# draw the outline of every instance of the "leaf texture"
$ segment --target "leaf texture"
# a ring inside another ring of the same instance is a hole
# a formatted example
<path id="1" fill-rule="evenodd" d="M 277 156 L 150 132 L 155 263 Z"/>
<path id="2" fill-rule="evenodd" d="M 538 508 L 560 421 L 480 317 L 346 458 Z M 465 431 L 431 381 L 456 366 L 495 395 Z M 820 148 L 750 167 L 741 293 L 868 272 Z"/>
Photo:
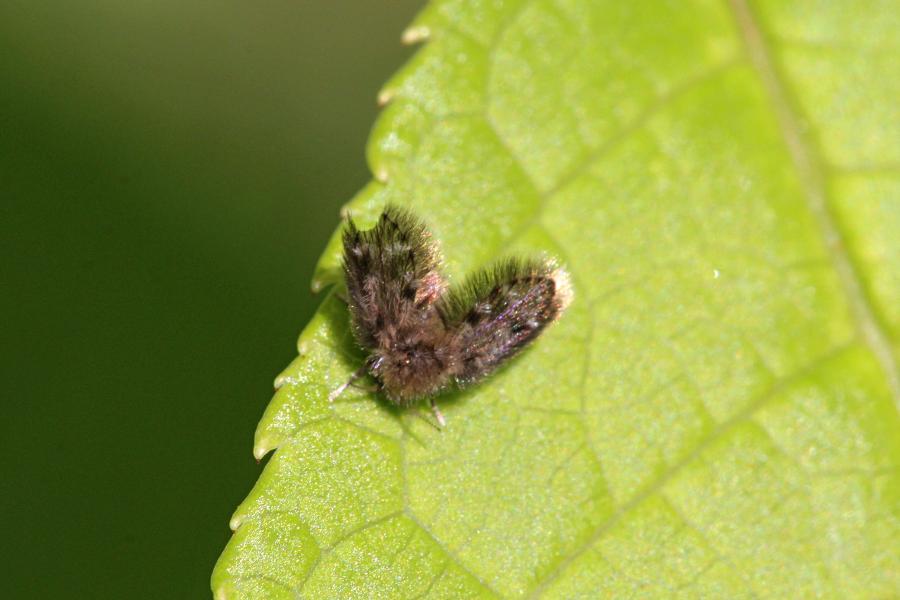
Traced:
<path id="1" fill-rule="evenodd" d="M 349 204 L 357 221 L 368 228 L 386 202 L 410 206 L 425 219 L 444 250 L 447 274 L 454 280 L 502 256 L 546 254 L 560 258 L 572 273 L 576 301 L 533 347 L 484 384 L 439 399 L 450 426 L 440 433 L 413 412 L 392 409 L 374 395 L 355 389 L 329 406 L 328 396 L 363 360 L 349 335 L 347 309 L 332 293 L 299 338 L 299 356 L 276 380 L 277 391 L 256 431 L 255 455 L 276 451 L 231 521 L 234 535 L 216 566 L 211 585 L 217 598 L 696 598 L 884 598 L 900 591 L 900 115 L 899 7 L 895 2 L 743 0 L 677 2 L 569 0 L 437 0 L 428 5 L 404 36 L 426 44 L 380 93 L 387 106 L 374 128 L 367 153 L 375 179 Z M 322 256 L 314 285 L 320 289 L 340 282 L 338 233 Z"/>

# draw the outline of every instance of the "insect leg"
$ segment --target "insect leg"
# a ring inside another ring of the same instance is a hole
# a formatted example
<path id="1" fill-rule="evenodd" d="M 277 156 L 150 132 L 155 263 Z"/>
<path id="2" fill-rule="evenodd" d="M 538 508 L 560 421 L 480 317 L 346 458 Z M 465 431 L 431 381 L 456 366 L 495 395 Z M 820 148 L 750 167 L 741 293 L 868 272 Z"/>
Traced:
<path id="1" fill-rule="evenodd" d="M 430 401 L 431 408 L 435 418 L 441 427 L 446 427 L 446 422 L 445 418 L 437 406 L 434 398 L 431 398 Z"/>
<path id="2" fill-rule="evenodd" d="M 368 368 L 368 364 L 365 364 L 355 371 L 346 382 L 331 392 L 328 397 L 329 402 L 333 402 L 341 394 L 356 380 L 365 375 Z"/>
<path id="3" fill-rule="evenodd" d="M 350 386 L 365 392 L 373 393 L 377 393 L 382 390 L 382 386 L 378 384 L 374 385 L 366 385 L 355 383 L 351 383 Z"/>

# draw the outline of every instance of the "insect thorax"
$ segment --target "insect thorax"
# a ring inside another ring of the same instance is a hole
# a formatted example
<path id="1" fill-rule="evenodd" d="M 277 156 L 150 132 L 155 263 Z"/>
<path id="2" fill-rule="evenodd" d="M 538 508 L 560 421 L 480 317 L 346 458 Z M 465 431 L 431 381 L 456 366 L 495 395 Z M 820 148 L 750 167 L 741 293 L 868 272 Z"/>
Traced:
<path id="1" fill-rule="evenodd" d="M 438 392 L 447 385 L 450 379 L 453 365 L 453 355 L 443 331 L 432 328 L 406 328 L 398 330 L 394 335 L 385 336 L 373 353 L 372 373 L 382 384 L 386 394 L 395 404 L 407 405 Z"/>

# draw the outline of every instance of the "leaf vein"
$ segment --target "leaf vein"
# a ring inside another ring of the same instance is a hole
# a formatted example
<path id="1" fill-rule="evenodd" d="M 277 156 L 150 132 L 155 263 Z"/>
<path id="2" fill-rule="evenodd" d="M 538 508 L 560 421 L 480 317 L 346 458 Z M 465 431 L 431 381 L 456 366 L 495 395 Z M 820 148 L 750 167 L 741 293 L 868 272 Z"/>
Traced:
<path id="1" fill-rule="evenodd" d="M 806 203 L 818 226 L 826 248 L 845 294 L 857 326 L 884 373 L 896 409 L 900 413 L 900 373 L 893 357 L 887 334 L 879 323 L 874 310 L 866 293 L 858 270 L 850 256 L 836 219 L 829 206 L 824 180 L 823 163 L 800 125 L 800 118 L 792 104 L 786 84 L 775 66 L 760 26 L 745 0 L 728 0 L 751 62 L 768 94 L 788 150 L 805 194 Z"/>
<path id="2" fill-rule="evenodd" d="M 743 410 L 721 423 L 689 453 L 675 463 L 646 487 L 626 502 L 604 522 L 597 527 L 584 543 L 572 553 L 559 561 L 556 567 L 533 589 L 527 598 L 538 598 L 550 583 L 556 581 L 576 559 L 582 555 L 617 524 L 649 498 L 661 491 L 665 486 L 670 481 L 686 467 L 701 457 L 703 451 L 739 425 L 745 423 L 789 385 L 808 375 L 850 348 L 850 343 L 838 347 L 820 356 L 807 365 L 773 384 L 768 390 L 746 406 Z"/>
<path id="3" fill-rule="evenodd" d="M 426 526 L 407 508 L 403 513 L 424 532 L 446 556 L 450 562 L 452 562 L 460 569 L 475 580 L 495 597 L 500 597 L 500 595 L 478 575 L 465 566 L 459 558 L 445 546 L 443 542 L 434 535 L 427 526 Z"/>

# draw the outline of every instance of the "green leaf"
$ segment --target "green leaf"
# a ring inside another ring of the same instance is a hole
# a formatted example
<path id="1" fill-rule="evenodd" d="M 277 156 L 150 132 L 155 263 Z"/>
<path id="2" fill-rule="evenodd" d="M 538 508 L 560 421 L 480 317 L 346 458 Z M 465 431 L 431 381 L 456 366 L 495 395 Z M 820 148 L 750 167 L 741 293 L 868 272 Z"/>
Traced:
<path id="1" fill-rule="evenodd" d="M 439 400 L 450 425 L 439 432 L 412 411 L 394 410 L 374 395 L 355 389 L 330 406 L 326 398 L 363 359 L 349 335 L 346 307 L 331 294 L 299 339 L 299 356 L 276 381 L 277 391 L 256 432 L 256 457 L 278 448 L 231 522 L 236 532 L 216 567 L 211 585 L 219 598 L 711 597 L 880 598 L 900 591 L 900 148 L 898 14 L 897 2 L 747 0 L 678 2 L 571 0 L 446 0 L 431 3 L 406 34 L 407 41 L 429 40 L 380 95 L 388 105 L 375 127 L 367 153 L 376 179 L 350 205 L 360 225 L 370 226 L 386 201 L 410 206 L 426 220 L 446 254 L 447 273 L 454 279 L 503 255 L 548 253 L 565 261 L 573 276 L 576 299 L 565 315 L 529 350 L 486 383 Z M 340 282 L 338 239 L 334 237 L 319 263 L 316 287 Z"/>

